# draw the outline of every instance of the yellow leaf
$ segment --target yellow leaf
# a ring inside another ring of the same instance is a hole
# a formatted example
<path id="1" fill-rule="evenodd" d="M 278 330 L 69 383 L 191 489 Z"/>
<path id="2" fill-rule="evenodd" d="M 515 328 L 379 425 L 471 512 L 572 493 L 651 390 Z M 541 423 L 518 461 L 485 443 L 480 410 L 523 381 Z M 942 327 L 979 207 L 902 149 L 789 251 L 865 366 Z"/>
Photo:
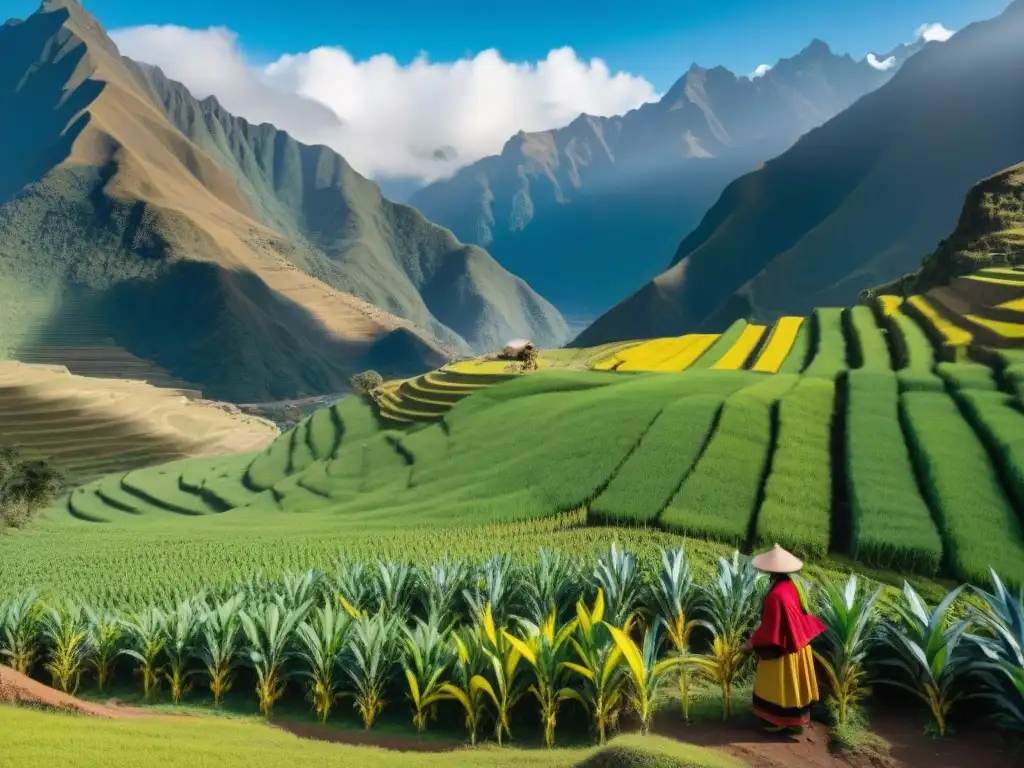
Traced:
<path id="1" fill-rule="evenodd" d="M 612 637 L 631 670 L 634 681 L 638 686 L 645 684 L 647 679 L 646 670 L 641 652 L 633 641 L 621 629 L 606 623 Z"/>
<path id="2" fill-rule="evenodd" d="M 605 601 L 603 589 L 599 587 L 595 600 L 594 608 L 591 615 L 591 619 L 594 624 L 603 621 L 603 618 L 605 610 Z"/>
<path id="3" fill-rule="evenodd" d="M 591 670 L 578 664 L 570 662 L 563 662 L 562 665 L 565 668 L 573 671 L 589 680 L 593 681 L 594 675 Z"/>
<path id="4" fill-rule="evenodd" d="M 488 601 L 484 609 L 483 624 L 485 633 L 492 646 L 497 647 L 497 637 L 491 609 L 491 605 Z"/>
<path id="5" fill-rule="evenodd" d="M 411 670 L 405 668 L 405 672 L 409 687 L 411 696 L 415 705 L 418 707 L 420 706 L 420 693 L 418 683 L 414 675 Z"/>
<path id="6" fill-rule="evenodd" d="M 521 640 L 511 635 L 507 632 L 503 632 L 504 636 L 508 641 L 532 666 L 536 666 L 536 657 L 532 649 Z"/>

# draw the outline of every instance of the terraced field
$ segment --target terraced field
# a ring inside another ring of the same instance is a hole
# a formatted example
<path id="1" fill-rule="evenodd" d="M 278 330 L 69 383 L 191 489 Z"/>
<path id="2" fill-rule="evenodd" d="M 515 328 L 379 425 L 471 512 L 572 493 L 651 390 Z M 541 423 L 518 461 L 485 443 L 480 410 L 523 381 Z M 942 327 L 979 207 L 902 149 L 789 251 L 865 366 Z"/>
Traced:
<path id="1" fill-rule="evenodd" d="M 456 547 L 487 548 L 488 531 L 520 526 L 535 546 L 537 531 L 578 532 L 587 547 L 608 533 L 592 526 L 622 526 L 745 549 L 778 540 L 815 563 L 842 556 L 871 567 L 985 582 L 986 562 L 999 563 L 1006 579 L 1024 585 L 1024 534 L 1021 530 L 1024 466 L 1018 435 L 1024 433 L 1024 350 L 990 348 L 984 360 L 951 362 L 924 315 L 896 297 L 883 297 L 872 306 L 818 309 L 807 319 L 783 318 L 771 329 L 737 322 L 720 336 L 670 338 L 548 359 L 541 371 L 513 375 L 494 361 L 470 361 L 385 386 L 376 403 L 349 397 L 311 416 L 257 454 L 186 461 L 108 475 L 73 492 L 33 533 L 39 542 L 89 542 L 89 556 L 104 550 L 106 573 L 139 567 L 116 542 L 147 542 L 165 557 L 214 559 L 217 542 L 231 541 L 230 565 L 168 578 L 219 581 L 245 557 L 274 571 L 322 560 L 327 552 L 396 532 L 433 531 Z M 42 571 L 1 539 L 0 581 L 53 583 L 81 564 L 81 552 Z M 628 370 L 645 364 L 674 367 L 687 355 L 686 372 Z M 614 357 L 616 370 L 571 370 L 583 360 L 595 368 Z"/>
<path id="2" fill-rule="evenodd" d="M 210 404 L 189 399 L 177 390 L 157 388 L 141 382 L 76 376 L 59 367 L 0 361 L 0 442 L 19 446 L 27 457 L 46 457 L 74 482 L 83 482 L 114 471 L 125 471 L 177 459 L 212 454 L 226 454 L 260 449 L 276 437 L 277 431 L 272 424 L 249 416 L 230 414 Z"/>

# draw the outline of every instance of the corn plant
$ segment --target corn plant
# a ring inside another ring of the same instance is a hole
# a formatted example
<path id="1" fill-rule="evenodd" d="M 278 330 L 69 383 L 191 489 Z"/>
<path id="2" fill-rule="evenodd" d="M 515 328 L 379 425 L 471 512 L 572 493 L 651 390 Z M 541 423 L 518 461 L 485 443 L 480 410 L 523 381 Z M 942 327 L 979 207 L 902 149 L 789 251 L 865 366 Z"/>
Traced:
<path id="1" fill-rule="evenodd" d="M 142 678 L 145 698 L 148 702 L 159 688 L 163 667 L 158 662 L 166 641 L 166 633 L 165 629 L 166 619 L 162 611 L 155 606 L 150 606 L 133 616 L 122 620 L 128 645 L 120 650 L 120 653 L 137 661 L 137 671 Z"/>
<path id="2" fill-rule="evenodd" d="M 815 657 L 828 677 L 836 704 L 837 719 L 840 725 L 846 725 L 850 713 L 868 693 L 868 669 L 866 663 L 868 653 L 877 639 L 879 620 L 877 602 L 882 591 L 880 586 L 872 592 L 858 588 L 858 581 L 856 575 L 851 575 L 842 589 L 828 582 L 822 584 L 818 602 L 818 616 L 827 628 L 820 640 L 822 650 L 815 653 Z"/>
<path id="3" fill-rule="evenodd" d="M 293 609 L 288 608 L 280 597 L 277 602 L 264 603 L 251 613 L 246 610 L 239 611 L 239 620 L 248 643 L 248 657 L 257 677 L 256 693 L 258 697 L 260 712 L 268 718 L 274 705 L 284 692 L 288 674 L 286 663 L 291 656 L 289 648 L 293 634 L 310 606 L 307 602 Z"/>
<path id="4" fill-rule="evenodd" d="M 81 607 L 69 601 L 63 609 L 49 607 L 44 611 L 41 622 L 42 635 L 48 651 L 45 669 L 50 673 L 54 686 L 66 693 L 74 694 L 77 690 L 90 652 L 90 636 L 87 619 Z"/>
<path id="5" fill-rule="evenodd" d="M 469 572 L 464 561 L 451 559 L 447 556 L 441 562 L 432 566 L 424 579 L 424 607 L 428 621 L 435 622 L 440 626 L 449 626 L 456 612 L 456 601 L 459 594 L 465 587 Z"/>
<path id="6" fill-rule="evenodd" d="M 613 542 L 609 550 L 599 556 L 593 574 L 594 582 L 604 591 L 607 620 L 614 625 L 623 626 L 632 618 L 643 597 L 643 586 L 642 577 L 636 556 L 628 551 L 621 549 Z"/>
<path id="7" fill-rule="evenodd" d="M 506 631 L 501 633 L 532 667 L 534 672 L 534 683 L 527 689 L 536 699 L 540 708 L 540 716 L 544 731 L 544 740 L 547 747 L 553 747 L 558 712 L 562 702 L 574 698 L 586 707 L 586 702 L 576 690 L 562 684 L 567 670 L 564 663 L 568 659 L 569 639 L 577 626 L 575 618 L 556 630 L 556 616 L 552 612 L 541 626 L 520 618 L 525 634 L 521 640 Z"/>
<path id="8" fill-rule="evenodd" d="M 166 613 L 163 628 L 165 635 L 164 652 L 168 662 L 165 677 L 170 686 L 172 701 L 177 704 L 189 688 L 188 680 L 198 674 L 198 670 L 191 670 L 187 668 L 193 656 L 194 642 L 198 631 L 201 614 L 192 600 L 183 600 L 172 610 Z"/>
<path id="9" fill-rule="evenodd" d="M 520 587 L 515 577 L 512 557 L 508 554 L 496 555 L 485 561 L 471 586 L 463 590 L 463 595 L 473 620 L 480 620 L 486 605 L 490 604 L 496 621 L 500 624 L 506 624 L 510 614 L 510 608 L 519 597 Z"/>
<path id="10" fill-rule="evenodd" d="M 604 610 L 603 591 L 599 589 L 593 608 L 588 610 L 581 600 L 576 605 L 577 623 L 575 635 L 569 639 L 578 660 L 562 662 L 565 668 L 581 676 L 585 682 L 582 696 L 594 720 L 594 725 L 600 745 L 605 743 L 608 729 L 616 724 L 623 701 L 623 691 L 626 674 L 622 664 L 622 651 L 614 641 L 608 626 L 603 622 Z"/>
<path id="11" fill-rule="evenodd" d="M 640 722 L 641 733 L 645 733 L 649 731 L 654 712 L 656 700 L 669 674 L 674 672 L 680 661 L 678 656 L 659 658 L 659 624 L 652 625 L 645 634 L 642 645 L 638 646 L 630 636 L 631 625 L 621 628 L 608 624 L 608 628 L 616 645 L 622 654 L 632 684 L 628 696 L 634 710 Z"/>
<path id="12" fill-rule="evenodd" d="M 689 561 L 683 548 L 673 550 L 661 550 L 662 567 L 650 591 L 650 604 L 657 621 L 665 628 L 666 636 L 678 660 L 678 681 L 684 721 L 689 721 L 690 713 L 691 658 L 690 645 L 692 634 L 699 622 L 694 616 L 698 591 L 693 579 Z"/>
<path id="13" fill-rule="evenodd" d="M 312 613 L 311 620 L 302 621 L 296 628 L 297 656 L 305 666 L 297 673 L 307 680 L 308 695 L 321 722 L 326 721 L 338 696 L 338 682 L 335 675 L 345 643 L 346 635 L 352 619 L 348 613 L 336 607 L 333 601 L 326 599 L 322 605 Z"/>
<path id="14" fill-rule="evenodd" d="M 213 696 L 215 708 L 221 706 L 224 694 L 230 691 L 233 683 L 233 674 L 239 664 L 240 638 L 240 620 L 239 616 L 244 597 L 243 593 L 239 592 L 207 609 L 202 618 L 197 643 L 196 654 L 205 667 L 210 691 Z"/>
<path id="15" fill-rule="evenodd" d="M 404 651 L 402 665 L 409 691 L 409 697 L 413 705 L 413 722 L 418 732 L 425 731 L 428 720 L 436 716 L 436 705 L 446 697 L 442 690 L 443 678 L 453 658 L 452 647 L 448 641 L 447 630 L 439 627 L 432 611 L 430 620 L 417 619 L 413 630 L 402 626 Z"/>
<path id="16" fill-rule="evenodd" d="M 406 562 L 393 563 L 389 562 L 379 562 L 376 578 L 372 583 L 372 589 L 378 612 L 393 615 L 404 618 L 410 613 L 418 582 L 418 572 L 411 564 Z"/>
<path id="17" fill-rule="evenodd" d="M 488 658 L 482 647 L 479 634 L 472 628 L 464 626 L 452 633 L 451 640 L 455 648 L 455 661 L 452 672 L 452 680 L 441 685 L 441 690 L 446 697 L 459 703 L 463 708 L 465 715 L 465 723 L 470 739 L 470 743 L 475 745 L 480 722 L 485 711 L 485 693 L 493 700 L 496 696 L 488 681 L 483 675 L 488 663 Z"/>
<path id="18" fill-rule="evenodd" d="M 285 574 L 272 593 L 281 597 L 283 607 L 293 610 L 303 605 L 311 603 L 315 597 L 323 576 L 316 570 L 310 569 L 298 574 Z"/>
<path id="19" fill-rule="evenodd" d="M 86 618 L 89 635 L 90 654 L 88 656 L 88 662 L 95 672 L 99 691 L 103 692 L 112 675 L 124 633 L 123 625 L 116 614 L 109 612 L 100 612 L 88 606 L 82 606 Z"/>
<path id="20" fill-rule="evenodd" d="M 18 672 L 26 675 L 30 673 L 37 654 L 37 631 L 41 613 L 41 606 L 37 599 L 36 593 L 29 591 L 5 604 L 0 603 L 0 658 L 6 658 L 10 666 Z"/>
<path id="21" fill-rule="evenodd" d="M 964 695 L 958 685 L 965 673 L 970 671 L 970 658 L 960 645 L 969 624 L 969 620 L 951 621 L 950 606 L 964 588 L 959 587 L 951 592 L 930 612 L 926 604 L 909 584 L 905 583 L 901 597 L 893 606 L 899 617 L 899 623 L 884 623 L 884 638 L 886 643 L 896 654 L 895 658 L 881 659 L 880 664 L 895 667 L 907 677 L 908 682 L 883 678 L 878 682 L 896 686 L 909 692 L 927 703 L 939 736 L 944 736 L 947 729 L 947 716 L 951 709 Z"/>
<path id="22" fill-rule="evenodd" d="M 391 677 L 392 666 L 395 661 L 396 638 L 398 623 L 395 617 L 377 613 L 372 617 L 361 615 L 352 622 L 347 654 L 342 665 L 355 689 L 353 694 L 354 704 L 362 719 L 365 729 L 371 729 L 376 718 L 385 707 L 384 693 Z"/>
<path id="23" fill-rule="evenodd" d="M 758 587 L 762 577 L 745 559 L 741 559 L 737 551 L 731 559 L 719 558 L 719 572 L 715 581 L 702 589 L 704 600 L 702 611 L 708 618 L 699 623 L 712 632 L 712 643 L 709 653 L 693 659 L 693 663 L 721 688 L 723 699 L 723 720 L 731 716 L 733 683 L 746 658 L 742 649 L 745 637 L 756 621 L 761 594 Z"/>
<path id="24" fill-rule="evenodd" d="M 372 601 L 372 589 L 371 575 L 361 561 L 342 561 L 337 564 L 336 574 L 332 584 L 333 589 L 342 605 L 347 605 L 353 609 L 365 611 Z M 347 607 L 346 610 L 350 613 L 354 612 Z"/>
<path id="25" fill-rule="evenodd" d="M 976 589 L 985 602 L 985 611 L 975 610 L 974 618 L 983 634 L 966 635 L 982 653 L 982 659 L 975 665 L 987 690 L 978 696 L 994 700 L 998 707 L 997 719 L 1002 726 L 1024 733 L 1024 591 L 1014 598 L 996 573 L 992 571 L 991 575 L 995 588 L 994 594 Z"/>
<path id="26" fill-rule="evenodd" d="M 542 623 L 547 616 L 554 612 L 557 620 L 562 620 L 572 605 L 572 595 L 578 592 L 580 587 L 577 570 L 574 561 L 557 551 L 553 553 L 541 548 L 537 562 L 526 571 L 523 589 L 524 617 L 538 624 Z"/>
<path id="27" fill-rule="evenodd" d="M 489 661 L 494 682 L 493 686 L 484 689 L 491 698 L 496 710 L 495 725 L 495 736 L 499 746 L 503 743 L 503 735 L 511 737 L 510 726 L 510 715 L 512 710 L 526 692 L 524 677 L 520 675 L 521 669 L 522 653 L 505 637 L 505 628 L 497 626 L 494 621 L 490 604 L 486 604 L 478 629 L 483 650 Z"/>

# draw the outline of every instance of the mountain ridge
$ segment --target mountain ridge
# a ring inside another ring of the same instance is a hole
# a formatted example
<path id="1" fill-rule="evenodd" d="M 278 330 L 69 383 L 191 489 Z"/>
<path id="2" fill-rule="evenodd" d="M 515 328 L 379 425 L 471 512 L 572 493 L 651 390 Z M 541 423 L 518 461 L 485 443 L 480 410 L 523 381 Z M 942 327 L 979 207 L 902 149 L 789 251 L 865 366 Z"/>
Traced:
<path id="1" fill-rule="evenodd" d="M 581 115 L 562 128 L 528 133 L 521 131 L 509 138 L 498 155 L 492 155 L 414 193 L 408 200 L 429 218 L 447 227 L 463 241 L 478 243 L 567 313 L 597 313 L 624 297 L 630 285 L 639 284 L 662 271 L 680 241 L 729 182 L 789 147 L 801 135 L 893 76 L 847 55 L 839 56 L 819 40 L 758 78 L 739 76 L 722 67 L 692 66 L 659 100 L 613 118 Z"/>
<path id="2" fill-rule="evenodd" d="M 7 347 L 54 342 L 72 332 L 75 321 L 63 310 L 65 293 L 89 299 L 91 320 L 118 344 L 153 356 L 162 366 L 229 399 L 255 399 L 343 389 L 351 372 L 373 358 L 373 350 L 402 349 L 412 355 L 406 360 L 376 360 L 393 373 L 414 372 L 442 361 L 447 349 L 492 348 L 512 336 L 528 335 L 549 343 L 565 333 L 564 321 L 551 306 L 477 247 L 467 246 L 411 209 L 381 200 L 379 190 L 328 148 L 309 148 L 267 125 L 250 130 L 213 100 L 196 101 L 184 87 L 122 57 L 95 20 L 74 0 L 46 0 L 30 19 L 0 28 L 0 44 L 10 55 L 0 66 L 0 104 L 19 117 L 0 126 L 0 294 L 41 325 L 34 342 L 8 329 Z M 385 272 L 398 288 L 389 294 L 373 276 Z M 406 335 L 411 343 L 380 342 L 394 332 Z M 178 292 L 173 301 L 158 301 L 164 285 Z M 265 152 L 280 148 L 276 170 Z M 205 317 L 207 332 L 189 314 Z"/>
<path id="3" fill-rule="evenodd" d="M 977 181 L 1018 161 L 1024 153 L 1024 138 L 1016 128 L 1024 119 L 1024 96 L 999 86 L 1024 73 L 1024 18 L 1019 1 L 1000 17 L 970 25 L 943 44 L 929 44 L 908 60 L 886 84 L 803 137 L 780 156 L 731 183 L 693 231 L 681 241 L 670 268 L 603 316 L 572 343 L 583 345 L 636 337 L 719 330 L 738 316 L 766 322 L 785 314 L 805 314 L 813 306 L 851 303 L 861 291 L 913 268 L 952 227 L 961 208 L 965 192 Z"/>

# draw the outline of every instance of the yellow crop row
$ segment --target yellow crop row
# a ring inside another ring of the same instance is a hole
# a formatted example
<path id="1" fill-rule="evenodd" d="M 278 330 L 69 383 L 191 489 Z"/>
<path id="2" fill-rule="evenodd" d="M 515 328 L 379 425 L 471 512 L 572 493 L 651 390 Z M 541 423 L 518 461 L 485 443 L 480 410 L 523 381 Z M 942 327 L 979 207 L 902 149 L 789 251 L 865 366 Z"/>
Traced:
<path id="1" fill-rule="evenodd" d="M 1000 336 L 1011 339 L 1019 339 L 1024 338 L 1024 323 L 1011 323 L 983 318 L 975 315 L 967 314 L 965 318 L 978 325 L 982 326 L 991 330 Z"/>
<path id="2" fill-rule="evenodd" d="M 509 360 L 467 360 L 454 363 L 447 366 L 443 369 L 451 372 L 467 374 L 501 374 L 508 373 L 507 368 L 513 361 Z"/>
<path id="3" fill-rule="evenodd" d="M 729 350 L 712 366 L 712 370 L 737 370 L 743 367 L 751 355 L 767 329 L 761 325 L 747 325 L 740 336 Z"/>
<path id="4" fill-rule="evenodd" d="M 903 299 L 901 297 L 890 295 L 883 295 L 878 297 L 878 300 L 884 315 L 889 316 L 896 314 L 899 310 L 903 303 Z"/>
<path id="5" fill-rule="evenodd" d="M 997 308 L 1020 312 L 1024 312 L 1024 295 L 1020 298 L 1016 299 L 997 305 Z"/>
<path id="6" fill-rule="evenodd" d="M 751 370 L 776 374 L 789 354 L 804 320 L 804 317 L 787 316 L 779 319 L 776 323 L 767 344 L 762 350 Z"/>
<path id="7" fill-rule="evenodd" d="M 937 329 L 946 343 L 957 346 L 971 343 L 973 335 L 969 332 L 955 325 L 937 312 L 923 296 L 916 295 L 909 298 L 908 302 Z"/>
<path id="8" fill-rule="evenodd" d="M 1022 284 L 1020 280 L 1016 280 L 1009 278 L 1006 279 L 975 274 L 967 276 L 967 279 L 1006 286 L 1019 286 Z"/>
<path id="9" fill-rule="evenodd" d="M 692 334 L 682 337 L 687 343 L 683 346 L 671 357 L 652 370 L 678 372 L 685 371 L 699 359 L 719 338 L 719 334 Z"/>
<path id="10" fill-rule="evenodd" d="M 660 364 L 675 354 L 689 342 L 685 341 L 685 337 L 670 337 L 652 340 L 621 352 L 617 357 L 624 362 L 616 369 L 622 371 L 648 371 L 653 370 Z"/>

